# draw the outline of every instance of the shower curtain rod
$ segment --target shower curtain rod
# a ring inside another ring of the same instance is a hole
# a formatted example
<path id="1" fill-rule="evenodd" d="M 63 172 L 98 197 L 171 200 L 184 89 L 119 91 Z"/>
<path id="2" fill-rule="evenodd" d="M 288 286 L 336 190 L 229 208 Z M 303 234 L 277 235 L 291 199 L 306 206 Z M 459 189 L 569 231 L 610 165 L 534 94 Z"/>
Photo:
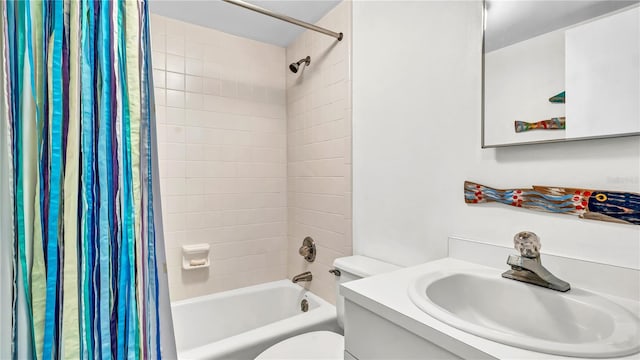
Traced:
<path id="1" fill-rule="evenodd" d="M 343 32 L 338 33 L 291 17 L 273 12 L 267 9 L 239 0 L 222 0 L 228 3 L 242 7 L 259 13 L 279 19 L 305 28 L 336 38 L 339 41 L 341 41 L 343 37 Z"/>

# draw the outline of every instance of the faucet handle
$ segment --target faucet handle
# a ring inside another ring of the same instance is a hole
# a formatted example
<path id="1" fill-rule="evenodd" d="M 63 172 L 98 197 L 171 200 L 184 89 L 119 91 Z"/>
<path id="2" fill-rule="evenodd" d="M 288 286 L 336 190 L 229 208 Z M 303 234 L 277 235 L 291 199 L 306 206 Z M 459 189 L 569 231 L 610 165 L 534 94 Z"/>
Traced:
<path id="1" fill-rule="evenodd" d="M 316 256 L 316 247 L 314 241 L 311 237 L 307 236 L 308 237 L 305 237 L 303 241 L 303 245 L 299 248 L 299 253 L 305 260 L 309 262 L 313 262 L 315 260 Z"/>
<path id="2" fill-rule="evenodd" d="M 523 231 L 518 233 L 514 237 L 514 245 L 515 249 L 519 251 L 522 256 L 529 258 L 538 258 L 540 254 L 539 252 L 541 247 L 541 244 L 539 238 L 535 233 L 527 231 Z"/>

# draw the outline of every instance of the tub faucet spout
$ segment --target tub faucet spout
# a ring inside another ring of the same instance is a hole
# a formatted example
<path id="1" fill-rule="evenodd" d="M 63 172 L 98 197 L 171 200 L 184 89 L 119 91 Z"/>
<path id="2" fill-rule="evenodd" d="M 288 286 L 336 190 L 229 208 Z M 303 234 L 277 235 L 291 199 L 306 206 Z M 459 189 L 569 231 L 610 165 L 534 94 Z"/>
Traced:
<path id="1" fill-rule="evenodd" d="M 308 272 L 304 272 L 293 277 L 292 282 L 295 283 L 302 281 L 310 281 L 312 280 L 312 276 L 311 272 L 307 271 Z"/>

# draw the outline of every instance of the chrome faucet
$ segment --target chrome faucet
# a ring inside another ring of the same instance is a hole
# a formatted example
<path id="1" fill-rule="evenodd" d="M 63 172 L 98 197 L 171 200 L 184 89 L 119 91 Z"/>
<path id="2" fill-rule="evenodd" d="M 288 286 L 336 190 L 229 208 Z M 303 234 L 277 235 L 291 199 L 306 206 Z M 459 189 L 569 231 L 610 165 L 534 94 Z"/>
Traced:
<path id="1" fill-rule="evenodd" d="M 535 233 L 525 231 L 516 234 L 514 237 L 514 248 L 520 252 L 520 256 L 516 255 L 508 255 L 507 264 L 511 266 L 511 269 L 503 273 L 502 277 L 524 282 L 544 287 L 563 292 L 570 290 L 570 284 L 556 277 L 542 266 L 539 252 L 541 245 L 538 237 Z"/>
<path id="2" fill-rule="evenodd" d="M 312 273 L 308 271 L 297 275 L 292 278 L 292 282 L 295 283 L 302 281 L 311 281 L 312 279 Z"/>

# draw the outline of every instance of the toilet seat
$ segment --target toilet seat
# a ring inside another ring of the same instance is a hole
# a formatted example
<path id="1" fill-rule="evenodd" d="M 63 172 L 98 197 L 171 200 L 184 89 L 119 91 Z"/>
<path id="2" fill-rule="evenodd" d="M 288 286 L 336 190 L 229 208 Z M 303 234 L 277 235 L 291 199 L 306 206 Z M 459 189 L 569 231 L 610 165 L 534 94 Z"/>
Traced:
<path id="1" fill-rule="evenodd" d="M 336 333 L 328 331 L 315 331 L 292 337 L 282 341 L 270 347 L 257 356 L 255 360 L 265 360 L 269 359 L 288 360 L 304 360 L 308 359 L 325 360 L 342 360 L 344 357 L 344 337 Z"/>

